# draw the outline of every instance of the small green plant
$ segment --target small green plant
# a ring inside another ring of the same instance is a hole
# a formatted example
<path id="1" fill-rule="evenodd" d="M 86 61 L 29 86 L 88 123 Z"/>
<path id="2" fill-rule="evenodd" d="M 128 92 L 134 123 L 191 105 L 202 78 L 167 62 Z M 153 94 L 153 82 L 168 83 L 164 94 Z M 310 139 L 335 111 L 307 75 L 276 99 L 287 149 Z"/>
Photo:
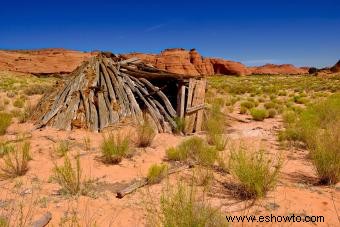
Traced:
<path id="1" fill-rule="evenodd" d="M 156 135 L 156 133 L 154 129 L 149 120 L 145 117 L 144 116 L 144 121 L 138 125 L 137 132 L 137 143 L 138 147 L 146 147 L 150 146 L 153 140 Z"/>
<path id="2" fill-rule="evenodd" d="M 19 116 L 19 121 L 20 123 L 24 123 L 27 122 L 34 111 L 34 107 L 29 101 L 25 106 L 23 111 Z"/>
<path id="3" fill-rule="evenodd" d="M 16 149 L 12 150 L 4 155 L 2 164 L 0 167 L 0 178 L 6 179 L 10 178 L 14 178 L 19 176 L 23 176 L 28 170 L 28 163 L 31 159 L 30 152 L 29 153 L 30 148 L 30 144 L 27 142 L 23 142 L 23 143 L 19 145 Z"/>
<path id="4" fill-rule="evenodd" d="M 177 187 L 170 187 L 172 188 L 176 188 L 175 190 L 171 190 L 170 188 L 162 193 L 160 201 L 160 214 L 154 213 L 148 215 L 150 216 L 159 217 L 158 223 L 155 225 L 160 226 L 173 226 L 180 227 L 195 226 L 208 227 L 219 226 L 224 227 L 229 226 L 221 212 L 220 209 L 214 208 L 205 200 L 205 196 L 199 196 L 196 188 L 192 186 L 187 186 L 179 183 Z"/>
<path id="5" fill-rule="evenodd" d="M 275 117 L 277 113 L 275 109 L 269 109 L 268 112 L 268 118 L 274 118 Z"/>
<path id="6" fill-rule="evenodd" d="M 6 130 L 11 123 L 11 120 L 12 118 L 10 114 L 0 112 L 0 135 L 4 135 L 6 132 Z"/>
<path id="7" fill-rule="evenodd" d="M 243 101 L 245 102 L 241 102 L 240 106 L 241 104 L 241 107 L 247 108 L 245 109 L 250 109 L 254 107 L 255 107 L 254 102 L 250 101 Z"/>
<path id="8" fill-rule="evenodd" d="M 66 194 L 74 195 L 81 194 L 83 189 L 82 186 L 83 186 L 82 177 L 82 172 L 79 155 L 76 159 L 76 165 L 77 166 L 73 167 L 69 158 L 66 154 L 64 157 L 64 164 L 60 166 L 56 165 L 55 166 L 54 171 L 54 175 L 51 177 L 62 187 L 62 191 Z"/>
<path id="9" fill-rule="evenodd" d="M 235 151 L 231 152 L 230 163 L 230 170 L 233 176 L 239 181 L 240 187 L 240 191 L 241 195 L 250 198 L 256 198 L 265 196 L 268 191 L 275 187 L 279 174 L 280 170 L 282 166 L 282 157 L 275 164 L 264 156 L 264 151 L 261 150 L 256 153 L 252 153 L 241 147 Z"/>
<path id="10" fill-rule="evenodd" d="M 8 153 L 14 150 L 14 147 L 12 145 L 8 145 L 5 141 L 0 141 L 0 158 L 1 158 Z"/>
<path id="11" fill-rule="evenodd" d="M 195 136 L 188 139 L 179 144 L 176 148 L 172 147 L 166 150 L 167 156 L 169 160 L 182 161 L 194 161 L 199 163 L 200 164 L 205 165 L 209 165 L 208 166 L 213 164 L 217 158 L 218 154 L 217 150 L 213 147 L 210 146 L 204 142 L 201 138 Z"/>
<path id="12" fill-rule="evenodd" d="M 176 128 L 174 129 L 175 133 L 183 133 L 185 129 L 186 125 L 185 118 L 177 117 L 175 118 L 174 119 L 174 120 L 176 124 Z"/>
<path id="13" fill-rule="evenodd" d="M 25 100 L 20 98 L 18 98 L 13 102 L 13 106 L 19 108 L 23 108 L 25 103 Z"/>
<path id="14" fill-rule="evenodd" d="M 149 184 L 156 184 L 160 182 L 161 182 L 161 180 L 167 176 L 168 172 L 168 165 L 164 164 L 156 165 L 158 164 L 154 164 L 149 168 L 147 176 L 147 180 Z"/>
<path id="15" fill-rule="evenodd" d="M 56 154 L 60 157 L 64 157 L 68 152 L 70 148 L 70 144 L 69 141 L 65 140 L 62 140 L 61 142 L 60 140 L 56 147 L 54 147 L 54 150 Z"/>
<path id="16" fill-rule="evenodd" d="M 275 109 L 276 108 L 276 104 L 273 102 L 267 102 L 269 103 L 265 103 L 264 106 L 267 110 L 270 109 Z"/>
<path id="17" fill-rule="evenodd" d="M 240 112 L 238 113 L 242 114 L 246 114 L 248 111 L 248 109 L 246 107 L 242 106 L 240 108 Z"/>
<path id="18" fill-rule="evenodd" d="M 108 136 L 104 136 L 104 139 L 101 146 L 101 150 L 103 161 L 106 163 L 113 164 L 117 164 L 121 162 L 123 158 L 128 156 L 130 151 L 130 141 L 128 137 L 127 136 L 123 136 L 123 134 L 119 134 L 115 135 L 110 133 Z"/>
<path id="19" fill-rule="evenodd" d="M 268 117 L 268 113 L 267 110 L 264 109 L 252 108 L 250 111 L 251 114 L 253 119 L 256 121 L 262 121 L 266 118 Z"/>

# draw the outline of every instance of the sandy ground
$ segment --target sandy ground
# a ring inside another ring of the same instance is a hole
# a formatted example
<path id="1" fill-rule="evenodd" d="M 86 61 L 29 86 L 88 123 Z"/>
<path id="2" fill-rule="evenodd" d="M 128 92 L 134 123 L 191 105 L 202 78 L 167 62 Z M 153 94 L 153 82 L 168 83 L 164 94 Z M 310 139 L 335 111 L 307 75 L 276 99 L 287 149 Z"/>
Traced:
<path id="1" fill-rule="evenodd" d="M 24 176 L 12 180 L 0 181 L 0 216 L 6 206 L 6 202 L 13 200 L 24 201 L 25 207 L 31 207 L 34 218 L 40 217 L 45 211 L 50 211 L 53 216 L 49 226 L 58 226 L 63 218 L 72 216 L 72 211 L 77 211 L 81 219 L 81 226 L 89 226 L 95 219 L 98 226 L 146 226 L 145 201 L 149 198 L 148 191 L 152 195 L 152 199 L 157 200 L 161 192 L 163 183 L 143 188 L 121 199 L 116 198 L 116 192 L 130 182 L 147 174 L 147 170 L 152 164 L 164 162 L 165 151 L 168 147 L 177 145 L 184 137 L 167 134 L 158 134 L 149 148 L 137 149 L 132 157 L 124 160 L 119 165 L 105 165 L 100 160 L 100 145 L 104 135 L 97 133 L 92 133 L 82 130 L 77 130 L 70 132 L 60 131 L 49 128 L 31 131 L 33 125 L 29 123 L 23 124 L 14 123 L 7 129 L 6 139 L 15 139 L 17 135 L 24 133 L 30 138 L 32 159 L 29 164 L 29 172 Z M 219 206 L 226 215 L 302 215 L 323 215 L 326 223 L 288 223 L 266 223 L 271 226 L 339 226 L 340 200 L 340 185 L 332 186 L 317 186 L 317 179 L 306 150 L 291 149 L 287 150 L 281 148 L 276 135 L 277 131 L 282 128 L 282 123 L 279 117 L 258 122 L 247 119 L 247 115 L 232 114 L 236 118 L 245 120 L 249 123 L 232 120 L 228 122 L 227 135 L 235 142 L 239 141 L 253 148 L 264 148 L 273 158 L 283 153 L 285 160 L 278 186 L 263 199 L 256 201 L 244 200 L 236 198 L 232 186 L 234 182 L 231 176 L 227 174 L 222 175 L 216 173 L 216 179 L 213 183 L 208 194 L 212 204 Z M 80 155 L 81 164 L 83 169 L 83 176 L 95 181 L 93 192 L 88 196 L 81 196 L 77 198 L 71 198 L 59 194 L 60 186 L 50 180 L 55 163 L 59 164 L 63 162 L 63 158 L 53 157 L 55 141 L 66 140 L 71 142 L 70 156 Z M 170 176 L 171 181 L 190 175 L 189 170 Z M 233 223 L 232 226 L 263 226 L 263 223 Z M 90 138 L 92 148 L 86 152 L 84 144 L 84 138 Z"/>

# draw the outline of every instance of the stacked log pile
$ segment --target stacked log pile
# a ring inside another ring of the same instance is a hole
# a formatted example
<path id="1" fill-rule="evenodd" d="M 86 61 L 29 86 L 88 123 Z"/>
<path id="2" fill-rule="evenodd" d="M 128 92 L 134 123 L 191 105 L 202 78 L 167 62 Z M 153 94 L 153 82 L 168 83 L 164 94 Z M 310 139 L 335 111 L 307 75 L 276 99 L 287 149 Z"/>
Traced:
<path id="1" fill-rule="evenodd" d="M 37 124 L 37 129 L 48 125 L 59 129 L 70 130 L 74 128 L 86 128 L 91 130 L 97 132 L 102 130 L 110 125 L 115 124 L 128 118 L 137 123 L 143 120 L 142 113 L 145 111 L 151 116 L 159 132 L 166 132 L 177 127 L 175 120 L 177 114 L 168 98 L 159 87 L 155 86 L 151 83 L 152 79 L 162 79 L 167 80 L 171 78 L 179 81 L 190 78 L 190 76 L 178 75 L 159 70 L 143 63 L 137 58 L 125 59 L 117 55 L 102 53 L 97 56 L 92 57 L 89 61 L 85 62 L 71 73 L 71 79 L 56 94 L 52 94 L 44 99 L 38 104 L 36 113 L 40 115 Z"/>

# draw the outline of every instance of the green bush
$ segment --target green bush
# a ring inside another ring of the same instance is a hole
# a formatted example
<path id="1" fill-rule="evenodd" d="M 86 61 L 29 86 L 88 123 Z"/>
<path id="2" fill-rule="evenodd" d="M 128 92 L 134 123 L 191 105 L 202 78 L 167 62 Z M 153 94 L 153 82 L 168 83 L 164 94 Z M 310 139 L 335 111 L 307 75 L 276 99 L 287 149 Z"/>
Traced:
<path id="1" fill-rule="evenodd" d="M 248 109 L 254 108 L 252 107 L 255 107 L 254 102 L 248 101 L 244 101 L 243 103 L 242 101 L 240 105 L 242 105 L 240 106 Z"/>
<path id="2" fill-rule="evenodd" d="M 149 120 L 145 117 L 144 116 L 144 121 L 138 125 L 137 132 L 137 146 L 140 147 L 146 147 L 150 146 L 153 140 L 156 135 L 156 133 L 154 129 Z"/>
<path id="3" fill-rule="evenodd" d="M 0 112 L 0 135 L 4 135 L 6 132 L 6 130 L 11 123 L 11 120 L 12 118 L 10 114 Z"/>
<path id="4" fill-rule="evenodd" d="M 205 200 L 205 196 L 198 196 L 197 190 L 192 186 L 187 186 L 183 184 L 180 184 L 176 187 L 171 187 L 177 189 L 173 190 L 167 190 L 162 193 L 160 200 L 160 214 L 154 214 L 158 212 L 150 214 L 153 216 L 160 216 L 160 222 L 154 225 L 159 226 L 168 226 L 185 227 L 189 226 L 208 227 L 213 227 L 217 226 L 224 227 L 229 226 L 228 222 L 226 221 L 224 216 L 219 209 L 213 207 Z"/>
<path id="5" fill-rule="evenodd" d="M 269 103 L 265 103 L 264 106 L 266 109 L 275 109 L 277 105 L 273 102 L 267 102 Z"/>
<path id="6" fill-rule="evenodd" d="M 182 161 L 194 161 L 200 163 L 198 164 L 207 165 L 212 165 L 215 161 L 217 159 L 218 153 L 216 149 L 206 144 L 201 138 L 195 136 L 188 139 L 179 144 L 176 148 L 172 147 L 166 150 L 166 153 L 169 160 Z"/>
<path id="7" fill-rule="evenodd" d="M 160 182 L 163 178 L 167 176 L 168 172 L 168 167 L 166 164 L 162 164 L 158 165 L 157 164 L 153 164 L 149 169 L 148 171 L 147 178 L 149 184 L 155 184 Z"/>
<path id="8" fill-rule="evenodd" d="M 20 176 L 23 176 L 28 170 L 28 163 L 31 159 L 30 152 L 30 144 L 27 142 L 23 142 L 21 145 L 16 147 L 17 148 L 12 150 L 12 149 L 3 156 L 3 162 L 1 166 L 0 167 L 0 178 L 4 179 L 13 178 Z"/>
<path id="9" fill-rule="evenodd" d="M 256 121 L 262 121 L 266 118 L 268 117 L 268 113 L 267 110 L 263 109 L 252 108 L 250 111 L 251 114 L 253 119 Z"/>
<path id="10" fill-rule="evenodd" d="M 268 118 L 274 118 L 275 117 L 277 113 L 275 109 L 269 109 L 268 112 Z"/>
<path id="11" fill-rule="evenodd" d="M 67 155 L 65 155 L 64 160 L 64 164 L 61 166 L 55 166 L 54 171 L 53 179 L 62 187 L 62 191 L 67 194 L 74 195 L 76 195 L 81 192 L 82 188 L 82 180 L 81 182 L 82 175 L 82 171 L 79 156 L 77 157 L 76 161 L 76 165 L 77 166 L 73 167 L 70 160 Z"/>
<path id="12" fill-rule="evenodd" d="M 277 181 L 282 164 L 282 159 L 279 159 L 277 163 L 274 163 L 264 156 L 264 151 L 261 150 L 255 153 L 252 153 L 243 148 L 240 148 L 236 151 L 231 151 L 230 163 L 229 167 L 232 174 L 240 183 L 240 193 L 244 196 L 250 198 L 254 198 L 261 197 L 265 196 L 268 191 L 272 189 L 276 186 Z"/>
<path id="13" fill-rule="evenodd" d="M 112 134 L 110 134 L 106 137 L 105 135 L 101 147 L 101 151 L 104 163 L 115 164 L 117 164 L 122 161 L 123 158 L 129 155 L 130 149 L 130 141 L 128 137 L 121 134 L 116 135 Z"/>
<path id="14" fill-rule="evenodd" d="M 238 113 L 242 114 L 246 114 L 248 111 L 249 110 L 245 107 L 241 106 L 240 108 L 240 112 Z"/>
<path id="15" fill-rule="evenodd" d="M 23 108 L 25 103 L 25 100 L 21 99 L 22 98 L 18 98 L 13 102 L 13 106 L 19 108 Z"/>

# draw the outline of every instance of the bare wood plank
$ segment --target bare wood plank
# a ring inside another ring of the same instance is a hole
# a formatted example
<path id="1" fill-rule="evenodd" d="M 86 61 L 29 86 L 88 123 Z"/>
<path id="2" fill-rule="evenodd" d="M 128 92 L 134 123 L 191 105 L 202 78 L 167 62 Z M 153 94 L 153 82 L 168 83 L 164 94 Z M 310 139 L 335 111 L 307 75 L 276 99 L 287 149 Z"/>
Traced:
<path id="1" fill-rule="evenodd" d="M 205 104 L 203 103 L 204 104 L 200 104 L 196 106 L 191 107 L 186 110 L 186 114 L 190 114 L 194 112 L 196 112 L 200 110 L 205 108 Z"/>
<path id="2" fill-rule="evenodd" d="M 31 227 L 43 227 L 47 226 L 51 219 L 52 219 L 52 215 L 51 212 L 47 212 L 45 213 L 38 219 L 31 224 Z"/>
<path id="3" fill-rule="evenodd" d="M 108 91 L 110 99 L 111 100 L 115 102 L 116 102 L 115 91 L 114 93 L 113 87 L 111 81 L 109 77 L 109 75 L 105 66 L 103 63 L 100 63 L 100 66 L 103 73 L 107 88 L 108 88 Z"/>
<path id="4" fill-rule="evenodd" d="M 90 121 L 89 123 L 91 131 L 98 132 L 99 125 L 98 122 L 98 115 L 94 102 L 94 92 L 91 90 L 89 94 L 89 98 L 90 116 Z"/>
<path id="5" fill-rule="evenodd" d="M 181 87 L 180 96 L 181 94 L 180 105 L 180 118 L 184 118 L 185 108 L 185 87 L 183 84 Z"/>
<path id="6" fill-rule="evenodd" d="M 109 112 L 106 106 L 105 100 L 104 97 L 103 92 L 99 92 L 97 93 L 98 101 L 98 114 L 99 126 L 100 130 L 101 130 L 108 126 L 109 122 Z"/>
<path id="7" fill-rule="evenodd" d="M 194 95 L 196 91 L 196 80 L 194 79 L 190 79 L 189 81 L 188 96 L 187 100 L 187 104 L 186 108 L 188 109 L 188 108 L 192 107 L 193 103 Z M 194 125 L 196 115 L 197 114 L 193 113 L 185 116 L 185 124 L 186 122 L 185 129 L 185 133 L 192 133 Z"/>
<path id="8" fill-rule="evenodd" d="M 199 98 L 198 96 L 197 101 L 198 105 L 195 107 L 200 106 L 204 106 L 205 98 L 205 97 L 206 79 L 201 79 L 199 83 Z M 200 108 L 197 113 L 197 116 L 195 128 L 195 132 L 200 132 L 202 129 L 203 116 L 204 112 L 203 108 Z"/>

